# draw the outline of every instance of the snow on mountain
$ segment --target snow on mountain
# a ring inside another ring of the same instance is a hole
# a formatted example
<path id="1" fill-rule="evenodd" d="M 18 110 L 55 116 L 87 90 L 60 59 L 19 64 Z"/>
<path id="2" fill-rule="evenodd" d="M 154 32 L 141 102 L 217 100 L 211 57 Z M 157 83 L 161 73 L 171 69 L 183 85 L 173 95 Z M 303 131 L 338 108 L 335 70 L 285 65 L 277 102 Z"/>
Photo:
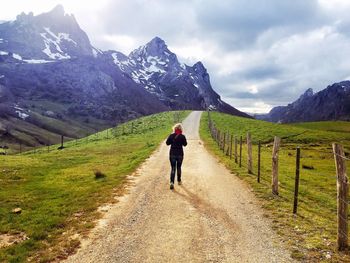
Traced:
<path id="1" fill-rule="evenodd" d="M 55 62 L 51 60 L 33 59 L 23 59 L 21 55 L 15 53 L 11 53 L 4 51 L 0 51 L 0 56 L 9 56 L 18 61 L 23 62 L 30 64 L 37 64 L 48 63 Z"/>
<path id="2" fill-rule="evenodd" d="M 177 56 L 169 50 L 165 42 L 161 38 L 156 37 L 146 44 L 134 50 L 127 56 L 117 51 L 108 51 L 104 52 L 92 46 L 87 35 L 79 26 L 73 15 L 66 14 L 62 6 L 59 5 L 49 12 L 35 16 L 31 13 L 27 14 L 21 13 L 15 21 L 0 24 L 0 61 L 5 62 L 0 68 L 6 77 L 0 81 L 0 85 L 6 86 L 10 83 L 17 90 L 15 94 L 21 94 L 23 87 L 43 87 L 31 91 L 32 97 L 40 97 L 48 95 L 52 98 L 57 99 L 57 93 L 63 94 L 64 100 L 74 104 L 70 109 L 70 113 L 85 114 L 91 99 L 99 96 L 98 104 L 88 115 L 95 114 L 96 118 L 112 119 L 111 114 L 116 118 L 122 119 L 121 108 L 128 109 L 128 114 L 132 115 L 143 114 L 169 109 L 214 109 L 228 113 L 248 117 L 243 113 L 223 102 L 220 97 L 211 86 L 209 74 L 201 62 L 189 66 L 179 62 Z M 35 71 L 38 78 L 26 78 L 26 74 L 32 74 Z M 142 98 L 137 98 L 136 94 L 142 94 Z M 65 91 L 58 92 L 58 86 Z M 115 104 L 120 105 L 117 111 Z M 137 101 L 136 104 L 129 101 Z M 111 95 L 115 100 L 111 100 Z M 5 66 L 7 62 L 9 67 Z"/>
<path id="3" fill-rule="evenodd" d="M 230 113 L 247 117 L 245 114 L 240 112 L 229 105 L 221 101 L 220 97 L 211 87 L 209 75 L 206 69 L 202 63 L 198 62 L 191 67 L 179 62 L 177 56 L 169 50 L 165 42 L 160 37 L 155 37 L 145 45 L 138 48 L 133 51 L 127 56 L 119 52 L 111 51 L 105 53 L 105 55 L 110 57 L 118 68 L 146 90 L 151 93 L 155 94 L 166 104 L 173 108 L 211 109 L 215 109 Z"/>
<path id="4" fill-rule="evenodd" d="M 75 58 L 82 56 L 96 56 L 100 51 L 96 49 L 91 45 L 88 37 L 84 31 L 80 28 L 73 15 L 66 14 L 62 6 L 59 5 L 49 12 L 35 16 L 31 13 L 27 14 L 23 13 L 17 16 L 16 20 L 8 23 L 0 23 L 0 50 L 6 52 L 20 55 L 24 60 L 32 61 L 61 60 Z M 18 56 L 16 59 L 21 60 Z"/>
<path id="5" fill-rule="evenodd" d="M 31 64 L 38 64 L 51 63 L 55 61 L 43 60 L 30 59 L 28 60 L 22 60 L 25 62 Z"/>
<path id="6" fill-rule="evenodd" d="M 135 82 L 142 84 L 146 89 L 150 90 L 155 89 L 160 78 L 166 74 L 170 74 L 178 76 L 189 75 L 186 71 L 186 66 L 180 64 L 177 59 L 176 55 L 169 51 L 164 41 L 157 37 L 144 46 L 142 46 L 131 52 L 129 56 L 126 56 L 119 52 L 115 52 L 111 53 L 114 63 L 124 72 L 130 75 Z"/>
<path id="7" fill-rule="evenodd" d="M 64 40 L 70 41 L 77 45 L 77 43 L 73 40 L 69 38 L 69 34 L 65 33 L 58 33 L 58 35 L 56 35 L 50 31 L 50 29 L 45 27 L 44 30 L 45 28 L 46 33 L 39 33 L 42 37 L 45 44 L 45 48 L 42 51 L 50 58 L 54 60 L 57 59 L 69 59 L 71 58 L 68 54 L 63 52 L 60 46 L 61 41 Z M 52 49 L 53 46 L 56 51 L 56 53 L 52 52 L 51 47 Z"/>

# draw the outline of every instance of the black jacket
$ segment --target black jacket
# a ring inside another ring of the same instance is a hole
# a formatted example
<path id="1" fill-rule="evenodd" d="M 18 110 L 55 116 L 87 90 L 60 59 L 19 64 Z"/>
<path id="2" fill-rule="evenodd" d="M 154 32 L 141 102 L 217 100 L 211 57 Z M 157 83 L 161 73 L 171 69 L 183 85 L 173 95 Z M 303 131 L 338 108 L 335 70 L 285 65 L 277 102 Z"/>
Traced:
<path id="1" fill-rule="evenodd" d="M 183 150 L 183 146 L 185 146 L 187 145 L 187 141 L 185 136 L 181 134 L 177 135 L 174 133 L 172 134 L 170 134 L 166 142 L 167 145 L 171 145 L 170 150 L 170 155 L 184 156 Z"/>

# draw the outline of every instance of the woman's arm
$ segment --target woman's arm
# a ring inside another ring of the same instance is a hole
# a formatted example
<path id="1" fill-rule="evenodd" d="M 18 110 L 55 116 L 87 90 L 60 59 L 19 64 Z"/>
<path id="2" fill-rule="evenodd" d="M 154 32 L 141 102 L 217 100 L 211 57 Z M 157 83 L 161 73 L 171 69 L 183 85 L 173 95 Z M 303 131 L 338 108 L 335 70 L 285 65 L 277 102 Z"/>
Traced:
<path id="1" fill-rule="evenodd" d="M 167 145 L 171 145 L 173 142 L 172 134 L 170 134 L 167 139 L 166 142 Z"/>
<path id="2" fill-rule="evenodd" d="M 183 136 L 183 146 L 186 146 L 187 145 L 187 141 L 185 136 Z"/>

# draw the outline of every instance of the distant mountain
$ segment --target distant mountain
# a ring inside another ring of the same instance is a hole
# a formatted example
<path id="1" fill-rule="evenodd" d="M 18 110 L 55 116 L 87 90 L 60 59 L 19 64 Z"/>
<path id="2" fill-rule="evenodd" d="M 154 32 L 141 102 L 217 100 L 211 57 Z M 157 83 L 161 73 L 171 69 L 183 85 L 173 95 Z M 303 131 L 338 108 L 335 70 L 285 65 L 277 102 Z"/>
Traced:
<path id="1" fill-rule="evenodd" d="M 98 57 L 100 51 L 92 46 L 88 38 L 76 22 L 73 16 L 66 15 L 60 5 L 50 12 L 37 16 L 21 14 L 15 21 L 0 24 L 0 138 L 4 141 L 20 142 L 33 144 L 41 144 L 46 140 L 44 132 L 37 134 L 36 129 L 44 129 L 53 134 L 51 142 L 59 140 L 60 133 L 69 137 L 79 137 L 93 132 L 139 116 L 150 114 L 170 109 L 155 96 L 149 93 L 118 69 L 113 62 L 109 63 Z M 7 132 L 9 125 L 14 127 L 12 133 Z M 63 126 L 68 128 L 62 130 L 57 126 Z"/>
<path id="2" fill-rule="evenodd" d="M 222 101 L 219 96 L 211 87 L 209 75 L 203 64 L 199 62 L 192 66 L 181 64 L 174 53 L 169 51 L 164 41 L 157 37 L 145 45 L 135 50 L 128 56 L 116 51 L 102 51 L 92 46 L 87 35 L 79 26 L 73 15 L 66 14 L 62 6 L 58 5 L 52 11 L 35 16 L 31 13 L 18 15 L 15 21 L 0 23 L 0 139 L 5 140 L 31 142 L 30 144 L 43 144 L 45 133 L 36 134 L 35 129 L 43 129 L 49 131 L 58 140 L 60 133 L 72 138 L 99 130 L 136 117 L 162 111 L 178 109 L 194 109 L 203 110 L 207 108 L 241 116 L 249 117 Z M 7 127 L 16 124 L 12 131 Z M 59 129 L 64 126 L 68 129 Z"/>
<path id="3" fill-rule="evenodd" d="M 273 108 L 268 114 L 255 116 L 256 118 L 269 121 L 276 122 L 286 123 L 315 121 L 338 120 L 343 120 L 350 121 L 350 81 L 343 81 L 341 82 L 332 84 L 325 89 L 316 93 L 314 93 L 312 89 L 305 90 L 307 91 L 299 97 L 299 99 L 290 104 Z"/>
<path id="4" fill-rule="evenodd" d="M 185 65 L 179 62 L 176 55 L 170 51 L 164 41 L 157 36 L 148 43 L 133 51 L 127 56 L 119 52 L 114 51 L 104 52 L 104 56 L 112 60 L 118 68 L 149 92 L 156 95 L 163 103 L 172 109 L 194 109 L 201 110 L 210 109 L 240 116 L 249 117 L 247 114 L 239 111 L 221 100 L 220 96 L 212 89 L 209 75 L 204 65 L 200 61 L 192 66 Z"/>
<path id="5" fill-rule="evenodd" d="M 35 16 L 31 13 L 18 15 L 16 21 L 7 22 L 0 24 L 0 50 L 10 52 L 18 58 L 21 57 L 29 63 L 39 60 L 46 60 L 48 61 L 74 58 L 86 55 L 91 56 L 97 51 L 92 47 L 86 33 L 80 28 L 73 15 L 69 15 L 65 14 L 63 7 L 59 5 L 50 12 Z"/>

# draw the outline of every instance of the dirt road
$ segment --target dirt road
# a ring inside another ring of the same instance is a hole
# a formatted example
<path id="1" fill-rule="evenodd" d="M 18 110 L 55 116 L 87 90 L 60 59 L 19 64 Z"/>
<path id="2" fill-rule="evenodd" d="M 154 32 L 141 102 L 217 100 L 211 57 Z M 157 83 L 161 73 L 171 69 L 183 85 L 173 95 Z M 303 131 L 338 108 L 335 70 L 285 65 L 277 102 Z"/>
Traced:
<path id="1" fill-rule="evenodd" d="M 207 152 L 199 138 L 198 131 L 201 112 L 192 112 L 188 118 L 183 122 L 188 145 L 185 149 L 185 157 L 183 167 L 183 186 L 175 185 L 175 191 L 169 190 L 169 179 L 170 167 L 168 159 L 169 148 L 163 143 L 160 147 L 142 166 L 132 178 L 134 184 L 130 189 L 130 193 L 120 199 L 118 203 L 110 207 L 104 218 L 92 232 L 89 239 L 83 240 L 82 246 L 77 253 L 69 258 L 66 262 L 292 262 L 288 251 L 284 249 L 264 217 L 256 199 L 247 186 L 232 174 L 212 156 Z"/>

